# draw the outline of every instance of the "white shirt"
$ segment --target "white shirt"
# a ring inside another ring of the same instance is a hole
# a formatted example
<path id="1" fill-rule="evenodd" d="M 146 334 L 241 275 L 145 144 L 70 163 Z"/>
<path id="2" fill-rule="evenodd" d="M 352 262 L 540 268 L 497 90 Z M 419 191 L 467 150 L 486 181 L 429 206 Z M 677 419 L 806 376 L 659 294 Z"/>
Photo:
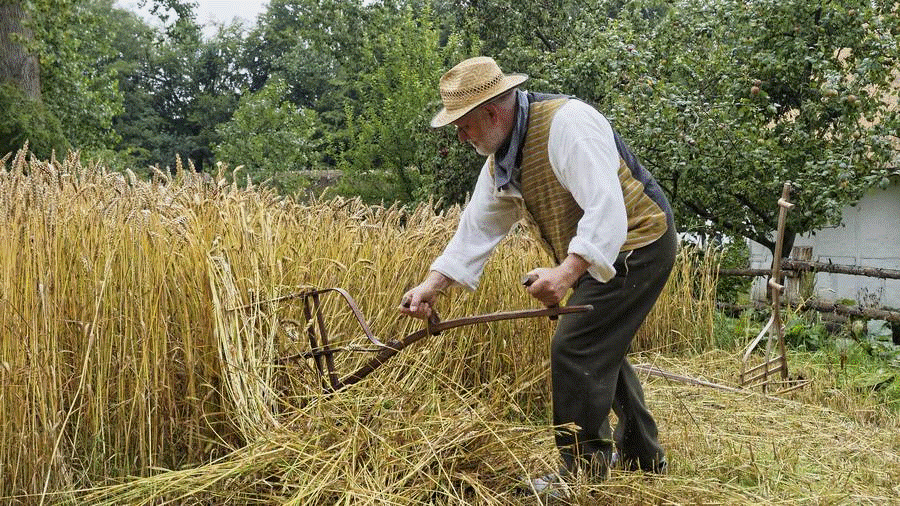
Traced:
<path id="1" fill-rule="evenodd" d="M 592 107 L 578 100 L 571 99 L 558 109 L 551 123 L 548 144 L 549 162 L 558 180 L 572 195 L 584 213 L 578 224 L 576 233 L 568 247 L 568 253 L 578 255 L 589 263 L 588 274 L 605 283 L 615 275 L 613 264 L 627 236 L 627 215 L 618 173 L 620 158 L 615 143 L 612 128 L 607 119 Z M 430 268 L 441 273 L 471 291 L 477 288 L 484 266 L 493 250 L 520 218 L 517 200 L 522 197 L 516 190 L 500 192 L 496 190 L 486 161 L 480 173 L 470 201 L 463 211 L 456 233 Z"/>

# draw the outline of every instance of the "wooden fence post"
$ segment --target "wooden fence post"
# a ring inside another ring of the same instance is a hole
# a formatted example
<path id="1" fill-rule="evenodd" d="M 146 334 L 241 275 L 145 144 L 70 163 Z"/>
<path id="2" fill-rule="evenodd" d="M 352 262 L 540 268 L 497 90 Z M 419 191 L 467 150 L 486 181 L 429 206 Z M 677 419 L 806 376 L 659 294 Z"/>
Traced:
<path id="1" fill-rule="evenodd" d="M 812 297 L 811 289 L 814 285 L 815 281 L 815 272 L 799 272 L 788 270 L 786 272 L 786 299 L 792 303 L 799 304 Z M 790 260 L 803 261 L 808 262 L 812 260 L 812 246 L 796 246 L 792 248 Z"/>

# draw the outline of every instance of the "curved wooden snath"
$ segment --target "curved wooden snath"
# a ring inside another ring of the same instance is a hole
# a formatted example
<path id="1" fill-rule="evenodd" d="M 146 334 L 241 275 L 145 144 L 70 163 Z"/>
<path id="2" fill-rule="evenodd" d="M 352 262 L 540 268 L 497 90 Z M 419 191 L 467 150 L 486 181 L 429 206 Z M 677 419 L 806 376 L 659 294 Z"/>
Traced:
<path id="1" fill-rule="evenodd" d="M 288 320 L 283 321 L 306 329 L 310 347 L 308 351 L 278 359 L 278 363 L 301 360 L 312 360 L 325 393 L 332 393 L 359 382 L 405 348 L 428 336 L 439 334 L 443 331 L 474 324 L 515 319 L 541 317 L 556 317 L 561 314 L 584 312 L 594 309 L 590 305 L 544 308 L 498 312 L 443 321 L 434 312 L 423 328 L 403 337 L 383 343 L 375 337 L 353 298 L 345 291 L 339 288 L 310 290 L 277 298 L 276 300 L 303 299 L 305 324 Z M 328 292 L 335 292 L 341 296 L 353 314 L 372 347 L 336 348 L 331 345 L 325 325 L 320 302 L 320 295 Z M 374 354 L 353 372 L 343 377 L 339 377 L 334 365 L 334 354 L 345 351 L 362 351 Z"/>

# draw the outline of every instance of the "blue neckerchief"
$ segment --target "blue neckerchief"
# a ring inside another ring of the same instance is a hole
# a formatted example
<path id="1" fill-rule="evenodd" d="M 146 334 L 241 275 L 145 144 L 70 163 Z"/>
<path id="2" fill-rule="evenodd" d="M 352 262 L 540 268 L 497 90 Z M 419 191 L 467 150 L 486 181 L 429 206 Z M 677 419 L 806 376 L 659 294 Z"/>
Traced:
<path id="1" fill-rule="evenodd" d="M 499 191 L 511 184 L 514 189 L 519 190 L 519 173 L 521 158 L 521 150 L 527 130 L 529 106 L 529 101 L 526 92 L 516 89 L 516 115 L 515 122 L 508 140 L 494 155 L 494 184 Z"/>

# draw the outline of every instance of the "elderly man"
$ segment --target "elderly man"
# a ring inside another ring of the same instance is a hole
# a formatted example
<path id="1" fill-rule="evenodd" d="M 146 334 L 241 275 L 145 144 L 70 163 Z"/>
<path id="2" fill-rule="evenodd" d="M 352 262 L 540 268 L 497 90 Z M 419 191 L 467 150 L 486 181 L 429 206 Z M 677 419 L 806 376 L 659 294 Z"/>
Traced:
<path id="1" fill-rule="evenodd" d="M 478 57 L 463 61 L 442 76 L 439 88 L 444 107 L 430 122 L 433 128 L 454 124 L 460 142 L 469 142 L 478 153 L 486 157 L 472 196 L 461 217 L 457 231 L 422 282 L 404 295 L 399 310 L 404 314 L 427 319 L 438 292 L 454 284 L 474 290 L 490 253 L 518 220 L 525 219 L 557 264 L 536 268 L 527 274 L 537 278 L 526 290 L 546 306 L 558 305 L 572 289 L 568 304 L 593 304 L 593 311 L 561 316 L 551 346 L 551 370 L 554 425 L 575 424 L 578 430 L 559 429 L 555 437 L 564 465 L 561 475 L 568 476 L 579 470 L 603 478 L 614 461 L 628 469 L 665 472 L 666 464 L 655 421 L 646 406 L 640 381 L 626 358 L 633 337 L 662 291 L 675 260 L 676 239 L 671 209 L 658 184 L 618 137 L 605 117 L 586 103 L 567 96 L 535 94 L 517 89 L 528 76 L 503 73 L 492 58 Z M 609 420 L 610 408 L 619 416 L 614 435 Z M 532 480 L 535 487 L 543 488 L 549 480 Z"/>

